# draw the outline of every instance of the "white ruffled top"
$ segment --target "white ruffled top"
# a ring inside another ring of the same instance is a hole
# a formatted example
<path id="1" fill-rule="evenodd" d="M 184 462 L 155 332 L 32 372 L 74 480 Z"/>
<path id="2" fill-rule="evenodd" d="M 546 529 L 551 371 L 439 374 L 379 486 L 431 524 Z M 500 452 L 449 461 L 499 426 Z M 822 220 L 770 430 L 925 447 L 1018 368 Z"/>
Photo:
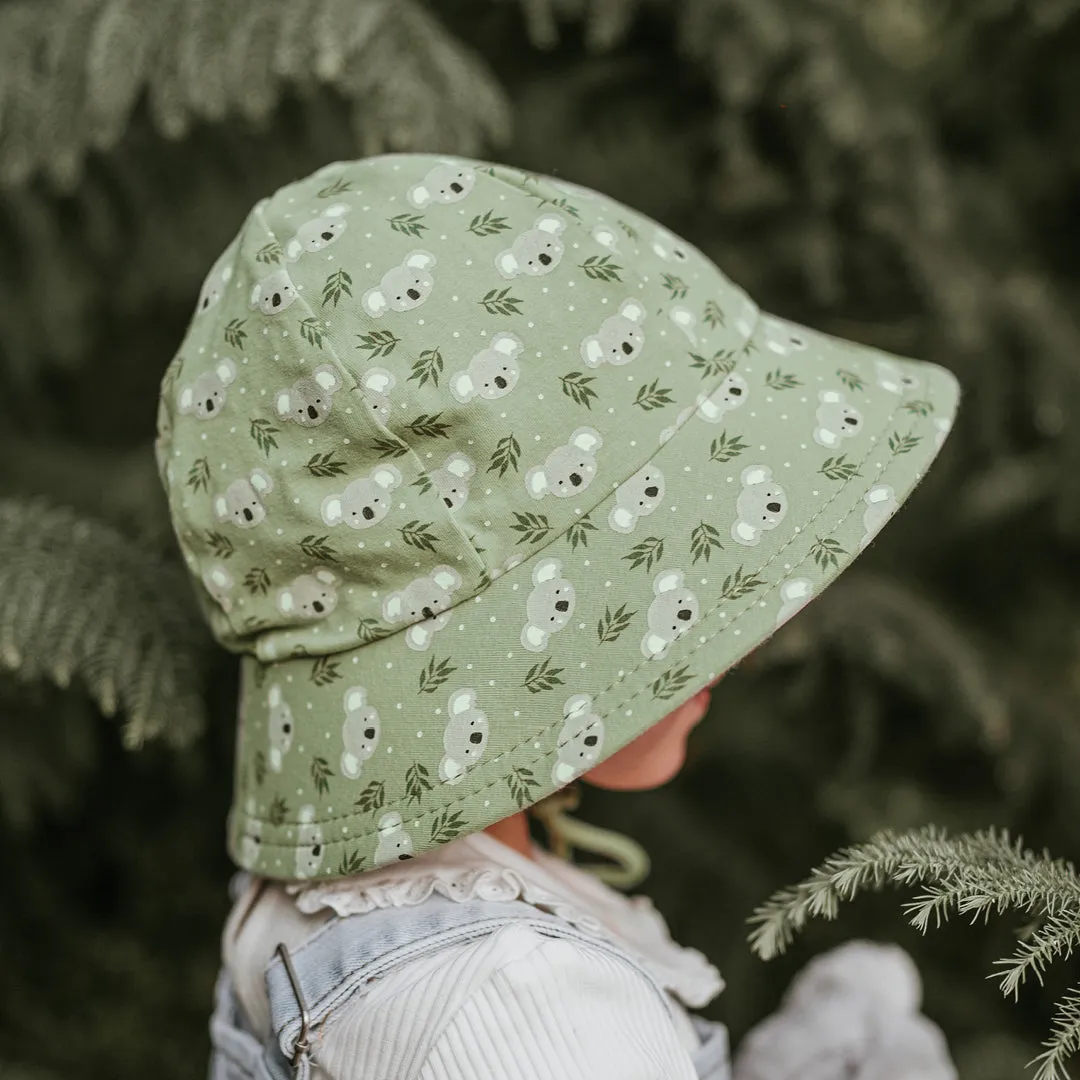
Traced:
<path id="1" fill-rule="evenodd" d="M 435 893 L 457 902 L 475 898 L 494 901 L 520 900 L 553 913 L 582 930 L 601 935 L 627 952 L 688 1008 L 700 1009 L 714 999 L 725 986 L 719 972 L 699 950 L 675 944 L 662 917 L 647 896 L 626 897 L 582 870 L 534 846 L 532 859 L 481 831 L 462 837 L 416 859 L 406 860 L 343 879 L 286 886 L 300 912 L 312 914 L 328 909 L 342 916 L 365 913 L 380 908 L 420 905 Z"/>

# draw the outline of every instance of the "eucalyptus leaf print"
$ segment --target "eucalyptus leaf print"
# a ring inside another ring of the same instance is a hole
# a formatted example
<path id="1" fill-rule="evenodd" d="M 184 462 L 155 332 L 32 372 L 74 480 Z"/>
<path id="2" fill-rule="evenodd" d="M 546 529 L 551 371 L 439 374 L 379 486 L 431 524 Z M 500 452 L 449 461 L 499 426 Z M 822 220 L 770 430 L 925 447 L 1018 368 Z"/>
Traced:
<path id="1" fill-rule="evenodd" d="M 845 342 L 763 312 L 701 252 L 646 216 L 581 187 L 503 166 L 425 154 L 404 154 L 335 163 L 264 198 L 205 277 L 190 327 L 164 376 L 155 451 L 180 546 L 216 639 L 239 656 L 243 675 L 230 853 L 253 873 L 282 880 L 347 877 L 421 854 L 545 798 L 648 730 L 818 596 L 878 534 L 925 472 L 954 422 L 956 382 L 942 369 Z"/>

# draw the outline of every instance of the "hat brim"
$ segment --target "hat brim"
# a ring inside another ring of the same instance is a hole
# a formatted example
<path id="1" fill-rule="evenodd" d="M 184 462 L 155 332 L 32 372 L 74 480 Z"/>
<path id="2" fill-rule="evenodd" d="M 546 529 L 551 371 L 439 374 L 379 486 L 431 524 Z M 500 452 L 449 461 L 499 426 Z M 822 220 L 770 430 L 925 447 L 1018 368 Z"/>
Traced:
<path id="1" fill-rule="evenodd" d="M 847 568 L 915 488 L 948 434 L 959 399 L 958 381 L 947 370 L 800 328 L 794 342 L 779 347 L 762 322 L 738 358 L 755 384 L 746 404 L 680 405 L 678 429 L 656 449 L 645 469 L 662 476 L 659 500 L 613 490 L 573 527 L 417 632 L 404 629 L 362 647 L 320 659 L 294 658 L 266 665 L 244 657 L 237 798 L 228 841 L 234 858 L 268 877 L 286 879 L 342 875 L 428 850 L 535 803 L 626 745 L 757 647 Z M 303 785 L 284 790 L 271 734 L 273 702 L 286 703 L 292 728 L 285 753 L 312 760 Z M 757 413 L 755 400 L 784 405 L 779 431 L 775 406 Z M 351 751 L 343 743 L 352 722 Z"/>

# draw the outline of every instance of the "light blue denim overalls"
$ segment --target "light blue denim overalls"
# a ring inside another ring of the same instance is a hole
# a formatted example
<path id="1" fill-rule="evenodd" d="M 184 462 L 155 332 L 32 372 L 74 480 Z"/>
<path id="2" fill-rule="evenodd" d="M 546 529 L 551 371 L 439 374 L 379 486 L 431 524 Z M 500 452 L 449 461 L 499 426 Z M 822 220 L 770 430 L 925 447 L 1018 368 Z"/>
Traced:
<path id="1" fill-rule="evenodd" d="M 365 914 L 334 917 L 291 953 L 282 946 L 266 968 L 273 1037 L 265 1042 L 248 1029 L 226 971 L 221 971 L 215 992 L 216 1004 L 210 1027 L 212 1050 L 208 1080 L 309 1080 L 313 1063 L 309 1051 L 320 1024 L 347 999 L 364 994 L 368 983 L 415 959 L 451 945 L 486 936 L 512 923 L 521 923 L 545 935 L 582 942 L 610 951 L 626 961 L 627 955 L 600 938 L 573 927 L 564 920 L 521 901 L 453 901 L 436 894 L 415 907 L 379 909 Z M 691 1015 L 702 1042 L 693 1059 L 700 1080 L 730 1080 L 727 1030 L 723 1025 Z M 664 996 L 665 992 L 653 975 L 638 965 L 640 973 Z M 373 1077 L 369 1080 L 397 1080 L 390 1077 Z"/>

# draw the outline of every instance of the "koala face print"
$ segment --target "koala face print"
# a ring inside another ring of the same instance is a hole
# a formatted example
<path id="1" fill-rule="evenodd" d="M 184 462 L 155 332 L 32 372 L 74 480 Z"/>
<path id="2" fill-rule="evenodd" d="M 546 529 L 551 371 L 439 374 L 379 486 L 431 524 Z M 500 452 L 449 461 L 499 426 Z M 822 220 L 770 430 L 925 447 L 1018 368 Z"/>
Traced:
<path id="1" fill-rule="evenodd" d="M 229 570 L 222 563 L 213 563 L 204 569 L 201 576 L 203 584 L 209 594 L 223 611 L 227 613 L 231 611 L 233 604 L 231 594 L 235 581 Z"/>
<path id="2" fill-rule="evenodd" d="M 814 589 L 813 582 L 806 578 L 797 577 L 788 579 L 782 583 L 779 590 L 781 603 L 775 622 L 775 629 L 778 629 L 795 615 L 812 598 Z"/>
<path id="3" fill-rule="evenodd" d="M 859 550 L 864 550 L 898 508 L 898 502 L 893 488 L 887 484 L 875 484 L 864 496 L 866 508 L 863 514 L 864 534 L 860 541 Z"/>
<path id="4" fill-rule="evenodd" d="M 566 444 L 555 449 L 548 456 L 543 465 L 530 468 L 524 478 L 527 490 L 534 499 L 540 499 L 549 494 L 562 498 L 570 497 L 585 491 L 595 476 L 597 468 L 595 453 L 602 445 L 602 437 L 593 428 L 583 427 L 575 430 Z"/>
<path id="5" fill-rule="evenodd" d="M 642 327 L 646 314 L 644 305 L 637 300 L 627 299 L 621 304 L 618 313 L 605 319 L 596 334 L 585 337 L 580 344 L 580 355 L 585 365 L 595 368 L 606 362 L 617 367 L 630 362 L 640 355 L 645 339 Z"/>
<path id="6" fill-rule="evenodd" d="M 233 481 L 222 495 L 215 498 L 214 509 L 218 522 L 230 522 L 239 528 L 253 528 L 262 522 L 267 515 L 261 499 L 273 490 L 273 481 L 267 473 L 260 469 L 255 469 L 248 478 Z"/>
<path id="7" fill-rule="evenodd" d="M 346 691 L 344 698 L 345 718 L 342 730 L 343 751 L 340 762 L 341 775 L 353 780 L 360 778 L 363 763 L 372 757 L 377 747 L 381 733 L 381 720 L 378 712 L 367 700 L 367 690 L 362 686 L 355 686 Z"/>
<path id="8" fill-rule="evenodd" d="M 342 382 L 335 368 L 330 365 L 319 365 L 310 375 L 294 382 L 290 388 L 279 391 L 276 397 L 276 408 L 279 419 L 293 422 L 306 427 L 319 426 L 330 414 L 333 394 L 341 388 Z"/>
<path id="9" fill-rule="evenodd" d="M 399 814 L 395 812 L 388 812 L 381 817 L 378 823 L 379 838 L 373 862 L 377 866 L 392 862 L 413 858 L 413 847 L 411 839 L 405 831 Z"/>
<path id="10" fill-rule="evenodd" d="M 910 374 L 902 373 L 899 367 L 891 361 L 878 358 L 875 362 L 875 370 L 879 387 L 889 392 L 899 395 L 918 389 L 920 384 L 918 379 Z"/>
<path id="11" fill-rule="evenodd" d="M 196 315 L 201 315 L 220 302 L 226 287 L 233 275 L 233 269 L 231 263 L 232 252 L 228 251 L 212 269 L 204 281 L 201 289 L 196 308 Z"/>
<path id="12" fill-rule="evenodd" d="M 367 368 L 360 379 L 360 386 L 364 399 L 375 417 L 384 424 L 388 423 L 391 413 L 391 403 L 388 394 L 396 385 L 396 377 L 387 369 L 379 367 Z"/>
<path id="13" fill-rule="evenodd" d="M 275 316 L 287 308 L 297 299 L 297 292 L 286 269 L 281 269 L 254 285 L 250 299 L 250 306 L 259 310 L 266 316 Z"/>
<path id="14" fill-rule="evenodd" d="M 788 500 L 784 488 L 773 479 L 771 469 L 765 466 L 750 466 L 743 470 L 741 478 L 743 487 L 737 501 L 737 519 L 731 529 L 732 539 L 745 546 L 756 546 L 760 541 L 762 533 L 776 528 L 785 519 L 788 508 Z"/>
<path id="15" fill-rule="evenodd" d="M 193 413 L 199 420 L 208 420 L 218 416 L 226 400 L 226 389 L 236 378 L 236 367 L 232 359 L 224 358 L 217 361 L 212 369 L 199 375 L 192 384 L 181 388 L 177 399 L 178 411 L 182 414 Z"/>
<path id="16" fill-rule="evenodd" d="M 762 329 L 766 346 L 771 351 L 779 355 L 785 356 L 798 351 L 804 351 L 808 346 L 808 341 L 805 335 L 796 325 L 776 316 L 767 315 L 762 317 Z"/>
<path id="17" fill-rule="evenodd" d="M 362 298 L 362 307 L 371 317 L 380 317 L 392 310 L 402 312 L 416 309 L 428 299 L 434 287 L 434 280 L 429 271 L 436 265 L 436 257 L 428 251 L 416 250 L 407 254 L 401 264 L 387 271 L 383 276 L 379 285 L 365 292 Z"/>
<path id="18" fill-rule="evenodd" d="M 602 719 L 594 711 L 591 697 L 584 694 L 576 694 L 568 698 L 564 706 L 564 723 L 557 740 L 557 758 L 552 771 L 552 780 L 555 785 L 562 786 L 569 783 L 594 766 L 598 761 L 604 738 L 604 727 Z"/>
<path id="19" fill-rule="evenodd" d="M 654 596 L 647 613 L 648 628 L 642 640 L 641 649 L 646 659 L 663 659 L 671 644 L 695 625 L 699 617 L 699 605 L 695 593 L 684 585 L 684 574 L 679 570 L 666 570 L 657 574 L 653 584 Z"/>
<path id="20" fill-rule="evenodd" d="M 350 483 L 342 493 L 327 496 L 322 503 L 321 512 L 324 523 L 331 526 L 343 523 L 354 529 L 370 528 L 383 520 L 391 508 L 391 493 L 402 483 L 402 475 L 395 465 L 387 463 L 375 467 L 369 477 L 360 478 Z"/>
<path id="21" fill-rule="evenodd" d="M 435 633 L 446 625 L 446 612 L 454 605 L 453 594 L 462 584 L 460 574 L 451 566 L 443 565 L 437 567 L 428 574 L 415 578 L 402 590 L 391 593 L 383 601 L 383 619 L 392 624 L 407 623 L 406 644 L 417 651 L 426 650 L 430 645 Z"/>
<path id="22" fill-rule="evenodd" d="M 449 204 L 462 200 L 471 192 L 475 183 L 475 170 L 463 164 L 451 162 L 444 162 L 433 167 L 420 182 L 411 187 L 407 193 L 407 199 L 412 206 L 421 210 L 433 203 Z"/>
<path id="23" fill-rule="evenodd" d="M 713 392 L 700 398 L 697 405 L 697 417 L 710 423 L 719 423 L 726 414 L 742 406 L 748 398 L 749 387 L 745 378 L 737 372 L 731 372 Z"/>
<path id="24" fill-rule="evenodd" d="M 698 345 L 697 317 L 688 307 L 677 305 L 669 309 L 668 314 L 671 321 L 686 337 L 692 346 Z"/>
<path id="25" fill-rule="evenodd" d="M 296 878 L 309 878 L 316 874 L 322 862 L 324 851 L 321 827 L 315 823 L 315 811 L 313 806 L 305 805 L 300 808 L 297 835 L 298 846 L 296 850 Z"/>
<path id="26" fill-rule="evenodd" d="M 863 421 L 861 413 L 847 403 L 844 393 L 831 390 L 818 392 L 819 404 L 816 415 L 817 425 L 814 434 L 815 443 L 830 449 L 838 446 L 842 440 L 856 435 L 862 429 Z"/>
<path id="27" fill-rule="evenodd" d="M 496 268 L 504 278 L 511 279 L 523 274 L 539 276 L 552 272 L 559 264 L 564 252 L 564 245 L 560 237 L 566 226 L 565 220 L 557 214 L 545 214 L 536 220 L 532 228 L 518 235 L 511 247 L 499 253 L 495 260 Z"/>
<path id="28" fill-rule="evenodd" d="M 619 250 L 619 235 L 616 229 L 610 226 L 604 224 L 600 224 L 593 229 L 592 236 L 595 241 L 608 251 L 616 254 Z"/>
<path id="29" fill-rule="evenodd" d="M 330 569 L 320 568 L 311 573 L 301 574 L 287 586 L 278 591 L 276 602 L 280 614 L 310 621 L 315 621 L 329 616 L 336 608 L 338 598 L 336 589 L 339 579 Z"/>
<path id="30" fill-rule="evenodd" d="M 290 750 L 293 740 L 295 725 L 291 709 L 285 701 L 279 684 L 272 684 L 268 691 L 268 732 L 269 746 L 268 765 L 273 772 L 281 772 L 284 757 Z"/>
<path id="31" fill-rule="evenodd" d="M 449 384 L 451 392 L 458 402 L 466 403 L 478 397 L 488 400 L 494 400 L 504 397 L 514 389 L 518 382 L 520 370 L 517 358 L 524 348 L 520 339 L 512 333 L 500 332 L 494 336 L 489 347 L 474 355 L 467 368 L 452 375 Z"/>
<path id="32" fill-rule="evenodd" d="M 541 652 L 547 648 L 550 635 L 564 629 L 573 616 L 576 596 L 573 585 L 562 576 L 560 559 L 546 558 L 539 561 L 533 570 L 532 581 L 534 586 L 527 600 L 526 609 L 527 619 L 521 634 L 521 645 L 531 652 Z"/>
<path id="33" fill-rule="evenodd" d="M 439 775 L 442 781 L 449 784 L 460 783 L 467 770 L 479 761 L 487 745 L 489 728 L 486 714 L 477 707 L 475 691 L 470 687 L 453 691 L 448 702 L 448 719 L 444 734 L 444 744 L 445 754 L 440 764 Z"/>
<path id="34" fill-rule="evenodd" d="M 462 452 L 455 452 L 447 457 L 442 467 L 430 473 L 431 479 L 448 511 L 454 511 L 464 504 L 468 497 L 469 489 L 468 482 L 475 473 L 475 464 Z"/>
<path id="35" fill-rule="evenodd" d="M 687 246 L 673 234 L 664 228 L 657 227 L 654 232 L 652 247 L 653 252 L 663 260 L 679 263 L 685 263 L 688 259 Z"/>
<path id="36" fill-rule="evenodd" d="M 345 217 L 350 208 L 345 204 L 335 204 L 327 209 L 323 215 L 306 223 L 299 228 L 295 236 L 285 245 L 285 256 L 290 261 L 295 261 L 303 255 L 319 252 L 337 240 L 345 231 L 347 224 Z"/>
<path id="37" fill-rule="evenodd" d="M 610 526 L 614 531 L 625 534 L 633 532 L 640 517 L 648 516 L 655 511 L 664 497 L 665 485 L 663 474 L 653 465 L 647 464 L 615 490 L 615 504 L 610 511 L 608 521 Z"/>

